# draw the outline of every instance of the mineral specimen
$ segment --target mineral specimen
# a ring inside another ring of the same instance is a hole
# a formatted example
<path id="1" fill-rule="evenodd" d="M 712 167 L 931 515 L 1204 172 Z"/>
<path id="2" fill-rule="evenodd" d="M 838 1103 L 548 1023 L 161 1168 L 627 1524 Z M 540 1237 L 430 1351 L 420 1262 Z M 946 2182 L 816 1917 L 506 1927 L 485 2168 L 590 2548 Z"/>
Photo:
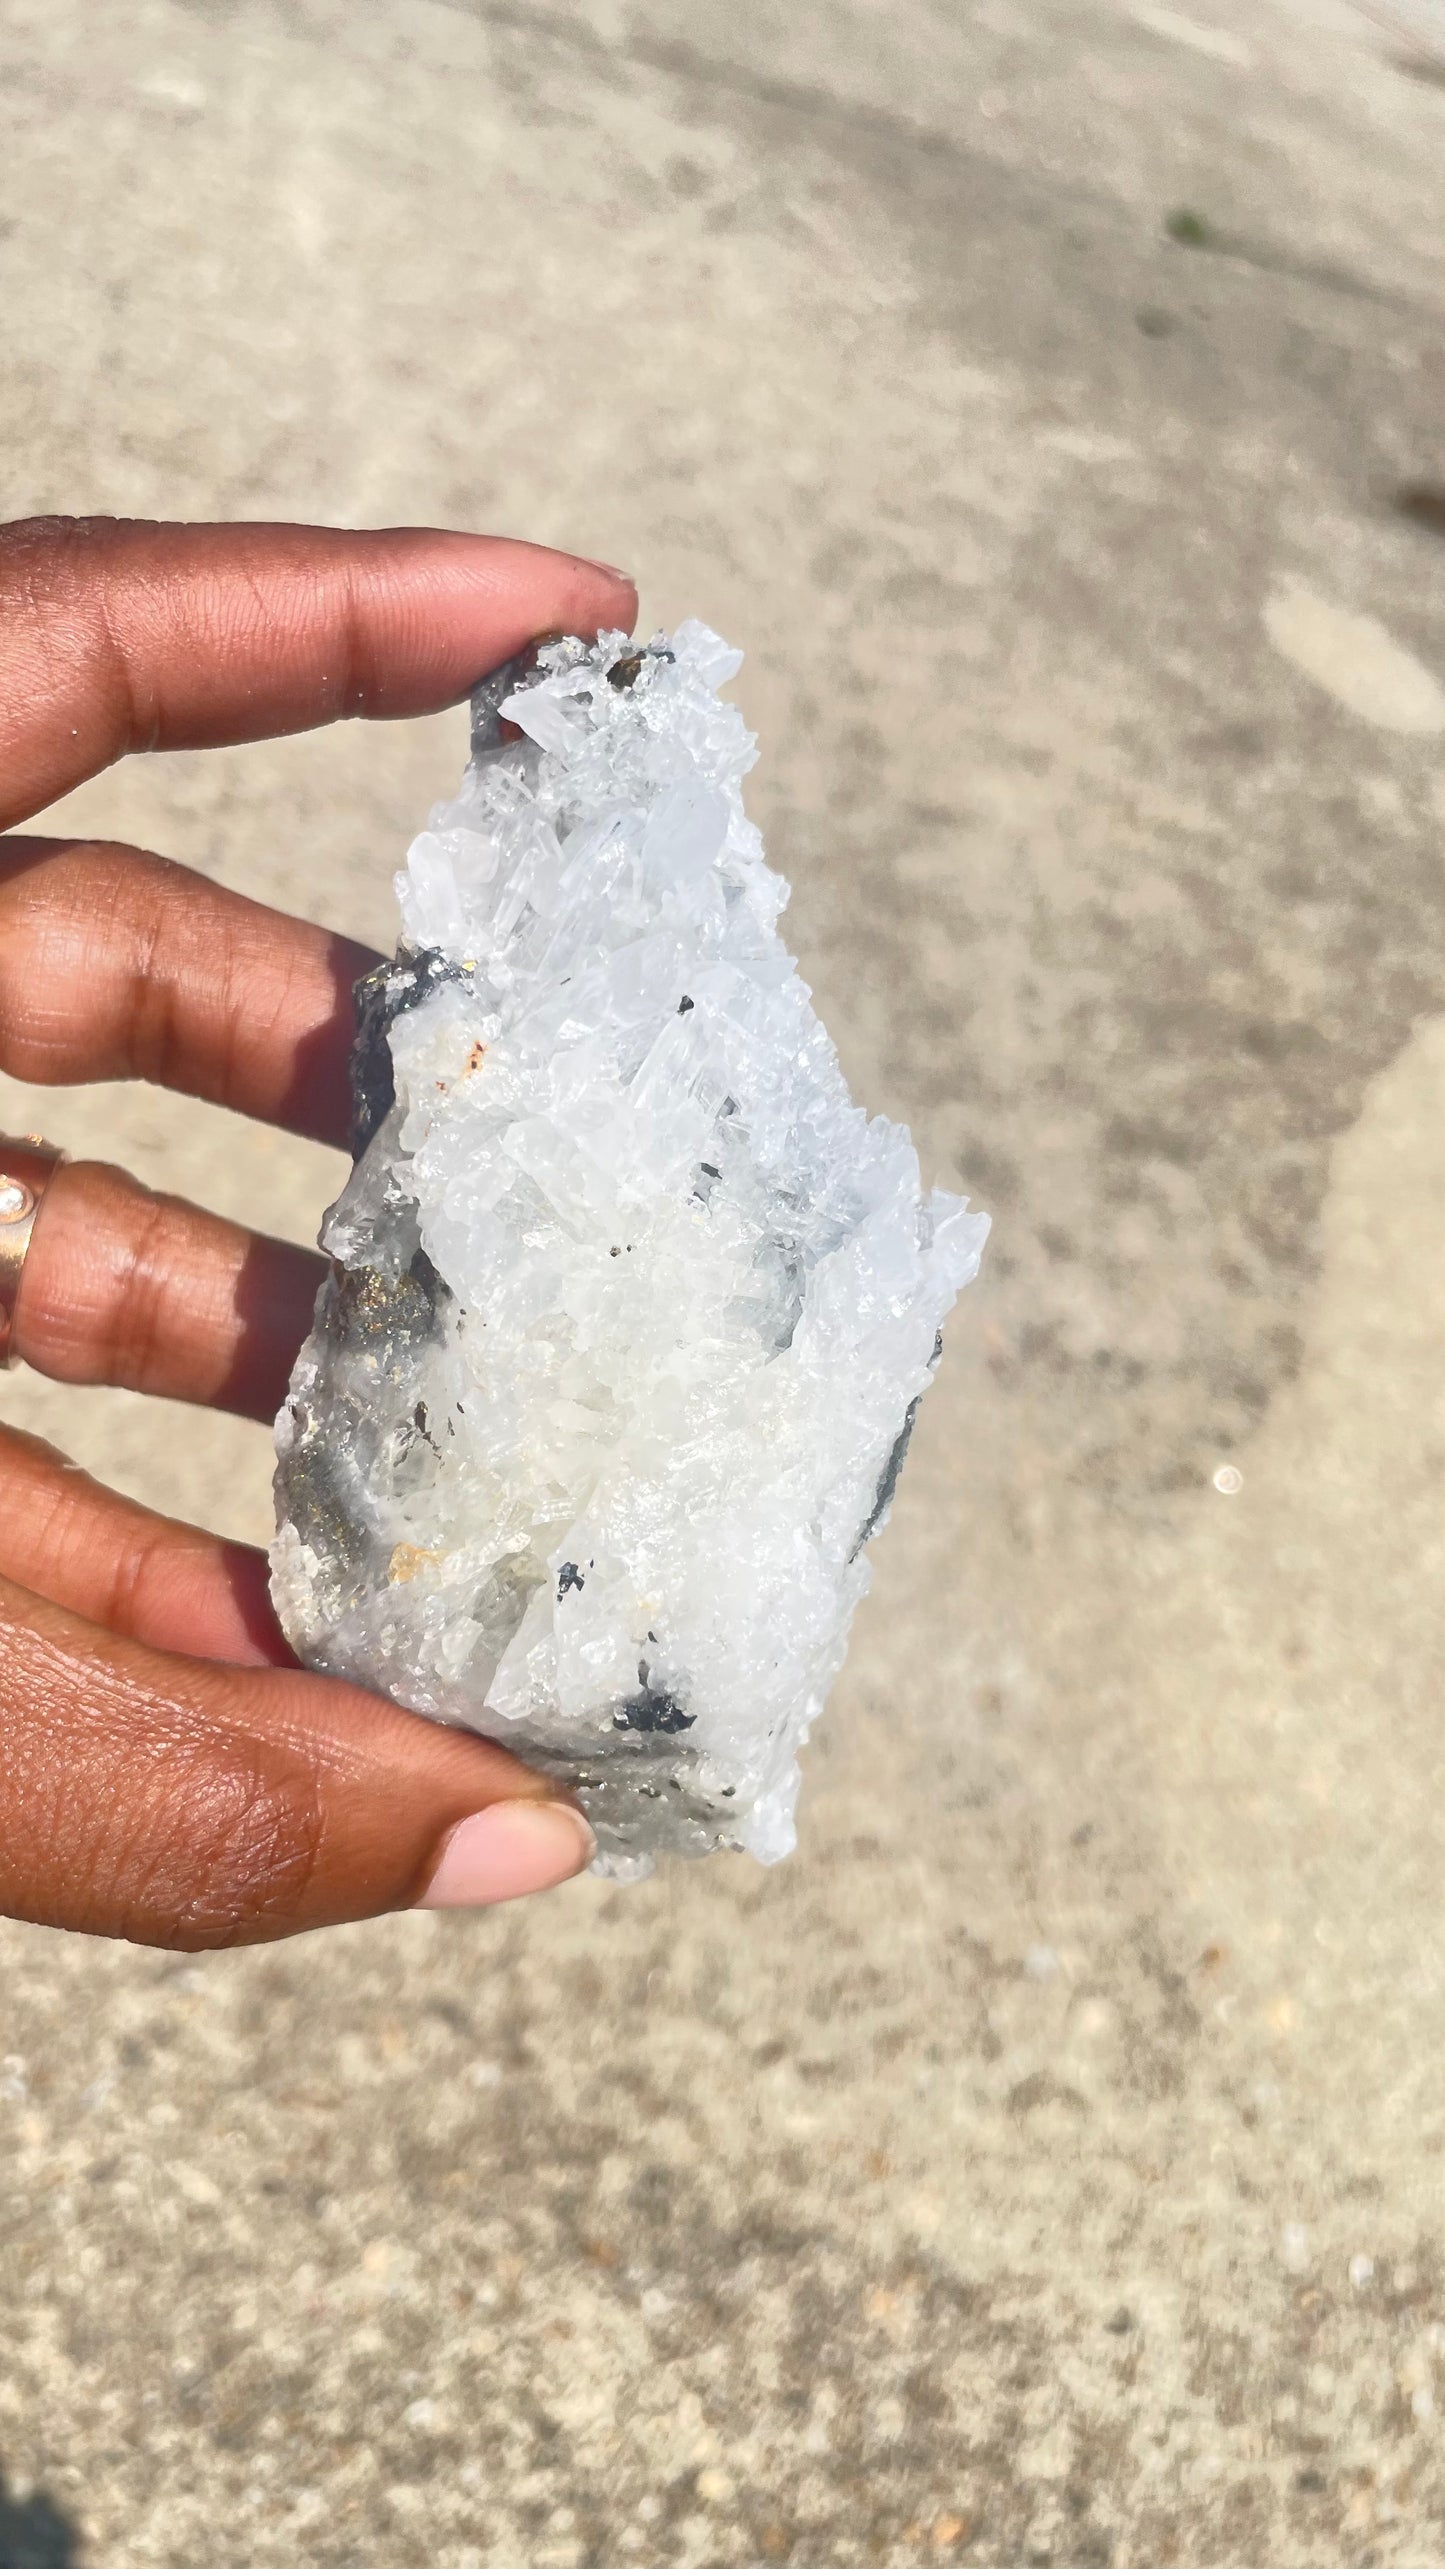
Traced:
<path id="1" fill-rule="evenodd" d="M 574 1788 L 598 1833 L 598 1869 L 623 1876 L 649 1870 L 654 1852 L 739 1847 L 772 1862 L 792 1848 L 798 1750 L 825 1698 L 868 1575 L 862 1548 L 886 1515 L 947 1309 L 976 1268 L 988 1222 L 954 1196 L 924 1195 L 907 1131 L 857 1108 L 775 923 L 787 894 L 741 804 L 755 743 L 718 693 L 741 657 L 692 621 L 638 650 L 621 634 L 552 643 L 477 691 L 472 762 L 456 801 L 436 808 L 398 880 L 403 935 L 396 959 L 359 986 L 356 1169 L 321 1233 L 333 1264 L 279 1420 L 274 1598 L 302 1660 L 494 1737 Z"/>

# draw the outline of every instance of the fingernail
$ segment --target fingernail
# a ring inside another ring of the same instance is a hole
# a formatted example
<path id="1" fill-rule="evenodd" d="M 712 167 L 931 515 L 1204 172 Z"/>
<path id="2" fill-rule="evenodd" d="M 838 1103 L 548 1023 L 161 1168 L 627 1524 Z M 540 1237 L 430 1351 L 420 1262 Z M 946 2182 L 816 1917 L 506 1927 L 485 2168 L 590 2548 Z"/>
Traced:
<path id="1" fill-rule="evenodd" d="M 418 1906 L 430 1908 L 489 1905 L 552 1887 L 580 1872 L 590 1861 L 596 1846 L 593 1834 L 583 1815 L 569 1804 L 552 1801 L 513 1800 L 499 1802 L 461 1821 L 444 1840 L 440 1858 Z"/>
<path id="2" fill-rule="evenodd" d="M 636 585 L 632 575 L 619 567 L 590 557 L 577 557 L 585 562 L 587 566 L 627 585 L 632 586 Z"/>

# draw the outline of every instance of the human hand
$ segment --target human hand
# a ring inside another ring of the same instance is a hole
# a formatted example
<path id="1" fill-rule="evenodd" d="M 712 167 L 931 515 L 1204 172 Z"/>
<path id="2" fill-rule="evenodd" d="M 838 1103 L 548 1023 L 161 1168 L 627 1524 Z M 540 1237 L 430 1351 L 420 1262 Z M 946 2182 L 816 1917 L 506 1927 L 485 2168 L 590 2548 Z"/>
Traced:
<path id="1" fill-rule="evenodd" d="M 254 1942 L 411 1905 L 478 1904 L 549 1886 L 581 1868 L 591 1848 L 582 1816 L 502 1750 L 296 1666 L 270 1612 L 263 1555 L 161 1517 L 97 1485 L 36 1438 L 0 1429 L 0 1913 L 186 1949 Z M 213 747 L 352 717 L 397 718 L 441 708 L 540 631 L 631 627 L 637 600 L 622 574 L 532 546 L 454 534 L 43 520 L 0 529 L 0 832 L 131 750 Z M 33 1083 L 143 1077 L 335 1144 L 345 1138 L 352 981 L 376 960 L 365 949 L 221 889 L 176 864 L 126 846 L 0 835 L 0 1071 Z M 117 1169 L 80 1161 L 59 1167 L 42 1198 L 15 1297 L 13 1352 L 57 1380 L 115 1384 L 269 1419 L 279 1405 L 323 1268 L 320 1258 L 148 1190 Z"/>

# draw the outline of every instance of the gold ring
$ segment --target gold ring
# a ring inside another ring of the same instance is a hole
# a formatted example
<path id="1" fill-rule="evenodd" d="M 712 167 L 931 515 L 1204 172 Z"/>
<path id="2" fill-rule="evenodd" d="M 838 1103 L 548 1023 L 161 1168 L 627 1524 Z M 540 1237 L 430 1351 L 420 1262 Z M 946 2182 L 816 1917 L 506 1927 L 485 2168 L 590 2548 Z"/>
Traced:
<path id="1" fill-rule="evenodd" d="M 25 1261 L 46 1187 L 65 1154 L 35 1135 L 20 1137 L 0 1135 L 0 1368 L 14 1363 L 13 1332 L 15 1308 Z"/>

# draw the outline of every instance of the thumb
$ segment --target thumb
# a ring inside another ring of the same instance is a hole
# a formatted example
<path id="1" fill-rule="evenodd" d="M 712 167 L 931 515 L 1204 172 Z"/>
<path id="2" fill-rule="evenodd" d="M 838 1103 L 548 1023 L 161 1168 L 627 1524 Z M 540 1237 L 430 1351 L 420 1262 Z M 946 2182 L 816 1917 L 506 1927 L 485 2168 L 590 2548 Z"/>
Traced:
<path id="1" fill-rule="evenodd" d="M 188 1950 L 258 1942 L 414 1905 L 480 1905 L 558 1884 L 589 1861 L 593 1838 L 581 1813 L 501 1748 L 417 1717 L 346 1683 L 287 1669 L 243 1669 L 151 1650 L 0 1580 L 0 1911 L 26 1920 Z"/>

